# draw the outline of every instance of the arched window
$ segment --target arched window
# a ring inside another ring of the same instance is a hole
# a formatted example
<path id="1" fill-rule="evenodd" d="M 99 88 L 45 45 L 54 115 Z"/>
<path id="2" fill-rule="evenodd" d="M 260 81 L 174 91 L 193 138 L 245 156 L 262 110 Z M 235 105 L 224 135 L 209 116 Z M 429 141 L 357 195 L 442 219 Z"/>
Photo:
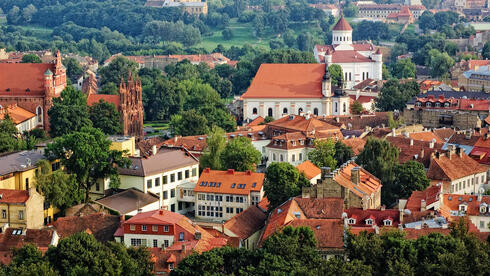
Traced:
<path id="1" fill-rule="evenodd" d="M 346 104 L 344 101 L 343 106 L 343 112 L 346 113 Z"/>
<path id="2" fill-rule="evenodd" d="M 450 103 L 449 102 L 445 102 L 444 105 L 444 107 L 449 107 L 450 105 Z"/>
<path id="3" fill-rule="evenodd" d="M 273 161 L 276 161 L 276 154 L 274 153 L 273 152 L 272 157 Z"/>
<path id="4" fill-rule="evenodd" d="M 431 102 L 427 102 L 426 105 L 426 107 L 431 107 Z"/>
<path id="5" fill-rule="evenodd" d="M 303 108 L 299 108 L 298 111 L 298 115 L 299 115 L 303 112 Z"/>
<path id="6" fill-rule="evenodd" d="M 283 162 L 284 160 L 283 154 L 280 154 L 280 161 Z"/>
<path id="7" fill-rule="evenodd" d="M 316 116 L 318 116 L 318 108 L 314 108 L 313 114 Z"/>
<path id="8" fill-rule="evenodd" d="M 435 105 L 435 107 L 440 107 L 442 105 L 438 102 L 436 102 Z"/>
<path id="9" fill-rule="evenodd" d="M 335 106 L 334 111 L 336 114 L 338 111 L 338 104 L 339 103 L 335 102 Z"/>
<path id="10" fill-rule="evenodd" d="M 268 108 L 268 116 L 272 117 L 273 115 L 273 109 L 272 108 Z"/>
<path id="11" fill-rule="evenodd" d="M 283 114 L 288 114 L 288 109 L 287 108 L 283 108 Z"/>
<path id="12" fill-rule="evenodd" d="M 40 123 L 42 122 L 42 118 L 43 114 L 42 107 L 40 106 L 39 105 L 36 109 L 36 114 L 38 118 L 38 122 Z"/>
<path id="13" fill-rule="evenodd" d="M 257 108 L 253 108 L 253 113 L 254 115 L 258 113 Z"/>

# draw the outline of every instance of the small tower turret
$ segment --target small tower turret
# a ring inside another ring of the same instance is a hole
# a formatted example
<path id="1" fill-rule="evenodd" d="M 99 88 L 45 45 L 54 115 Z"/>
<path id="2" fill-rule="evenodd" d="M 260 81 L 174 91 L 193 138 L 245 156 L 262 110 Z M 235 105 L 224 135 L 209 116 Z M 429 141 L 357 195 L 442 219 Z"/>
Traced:
<path id="1" fill-rule="evenodd" d="M 331 64 L 332 64 L 332 51 L 329 49 L 327 49 L 325 55 L 325 62 L 327 66 Z"/>
<path id="2" fill-rule="evenodd" d="M 325 64 L 325 72 L 322 81 L 322 93 L 323 97 L 331 97 L 331 76 L 328 68 L 328 64 Z"/>

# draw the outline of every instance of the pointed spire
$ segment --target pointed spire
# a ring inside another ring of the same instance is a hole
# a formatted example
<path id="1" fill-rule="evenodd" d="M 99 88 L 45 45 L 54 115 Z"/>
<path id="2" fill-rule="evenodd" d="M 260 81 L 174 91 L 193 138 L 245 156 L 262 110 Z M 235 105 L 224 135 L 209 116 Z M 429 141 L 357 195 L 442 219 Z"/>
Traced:
<path id="1" fill-rule="evenodd" d="M 57 50 L 56 57 L 56 67 L 60 67 L 60 69 L 63 65 L 62 64 L 61 54 L 59 50 Z"/>
<path id="2" fill-rule="evenodd" d="M 351 31 L 353 30 L 349 23 L 345 19 L 343 13 L 342 13 L 340 18 L 339 20 L 333 28 L 332 30 L 335 31 Z"/>

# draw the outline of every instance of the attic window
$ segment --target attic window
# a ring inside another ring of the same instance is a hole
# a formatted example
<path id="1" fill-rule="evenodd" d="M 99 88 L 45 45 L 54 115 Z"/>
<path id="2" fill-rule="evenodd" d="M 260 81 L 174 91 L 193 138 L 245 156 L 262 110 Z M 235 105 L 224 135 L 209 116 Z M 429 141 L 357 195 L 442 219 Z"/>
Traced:
<path id="1" fill-rule="evenodd" d="M 253 184 L 252 182 L 252 187 L 255 188 L 257 183 L 255 181 Z"/>
<path id="2" fill-rule="evenodd" d="M 460 204 L 459 207 L 459 211 L 464 212 L 466 212 L 467 208 L 467 205 L 465 204 Z"/>
<path id="3" fill-rule="evenodd" d="M 7 88 L 6 91 L 9 92 L 10 92 L 10 88 Z"/>
<path id="4" fill-rule="evenodd" d="M 236 184 L 237 183 L 233 183 L 231 187 L 231 188 L 235 188 Z"/>
<path id="5" fill-rule="evenodd" d="M 452 200 L 452 196 L 449 196 L 448 199 L 450 202 Z"/>
<path id="6" fill-rule="evenodd" d="M 218 182 L 217 185 L 217 187 L 220 187 L 221 186 L 221 182 Z"/>
<path id="7" fill-rule="evenodd" d="M 485 213 L 487 208 L 485 205 L 481 205 L 480 208 L 480 213 Z"/>
<path id="8" fill-rule="evenodd" d="M 24 91 L 28 92 L 32 91 L 28 88 Z"/>
<path id="9" fill-rule="evenodd" d="M 353 218 L 349 218 L 348 220 L 348 224 L 352 224 L 351 225 L 356 223 L 356 220 Z"/>
<path id="10" fill-rule="evenodd" d="M 392 226 L 392 220 L 388 219 L 387 219 L 385 220 L 384 221 L 384 225 L 387 226 Z"/>
<path id="11" fill-rule="evenodd" d="M 293 146 L 296 146 L 296 141 L 293 140 L 292 143 Z"/>
<path id="12" fill-rule="evenodd" d="M 373 220 L 371 219 L 366 219 L 365 223 L 366 221 L 366 225 L 373 225 Z"/>

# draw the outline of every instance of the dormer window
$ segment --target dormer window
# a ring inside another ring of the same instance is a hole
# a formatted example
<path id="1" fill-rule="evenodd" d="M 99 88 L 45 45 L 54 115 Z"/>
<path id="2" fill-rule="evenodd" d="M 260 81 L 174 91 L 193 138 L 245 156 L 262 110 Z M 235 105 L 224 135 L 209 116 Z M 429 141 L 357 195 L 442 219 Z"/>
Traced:
<path id="1" fill-rule="evenodd" d="M 348 220 L 348 224 L 352 225 L 356 223 L 356 219 L 353 218 L 349 218 Z"/>
<path id="2" fill-rule="evenodd" d="M 296 146 L 296 141 L 293 140 L 292 143 L 293 146 Z"/>
<path id="3" fill-rule="evenodd" d="M 367 219 L 365 220 L 366 224 L 367 225 L 373 225 L 373 220 L 371 219 Z"/>
<path id="4" fill-rule="evenodd" d="M 441 105 L 438 101 L 436 104 L 435 102 L 435 107 L 440 107 Z"/>
<path id="5" fill-rule="evenodd" d="M 417 102 L 416 105 L 417 107 L 421 107 L 421 102 Z"/>
<path id="6" fill-rule="evenodd" d="M 466 212 L 467 210 L 467 205 L 465 204 L 460 204 L 459 207 L 459 211 L 462 212 Z"/>
<path id="7" fill-rule="evenodd" d="M 426 107 L 431 107 L 431 103 L 429 102 L 427 102 L 426 105 Z"/>
<path id="8" fill-rule="evenodd" d="M 299 140 L 300 144 L 300 145 L 304 145 L 304 140 Z"/>
<path id="9" fill-rule="evenodd" d="M 392 226 L 392 220 L 391 219 L 387 219 L 383 221 L 385 226 Z"/>
<path id="10" fill-rule="evenodd" d="M 482 214 L 487 212 L 487 205 L 484 203 L 483 202 L 480 206 L 480 213 L 482 213 Z"/>
<path id="11" fill-rule="evenodd" d="M 445 102 L 444 105 L 444 107 L 449 107 L 450 105 L 450 103 L 449 102 Z"/>

